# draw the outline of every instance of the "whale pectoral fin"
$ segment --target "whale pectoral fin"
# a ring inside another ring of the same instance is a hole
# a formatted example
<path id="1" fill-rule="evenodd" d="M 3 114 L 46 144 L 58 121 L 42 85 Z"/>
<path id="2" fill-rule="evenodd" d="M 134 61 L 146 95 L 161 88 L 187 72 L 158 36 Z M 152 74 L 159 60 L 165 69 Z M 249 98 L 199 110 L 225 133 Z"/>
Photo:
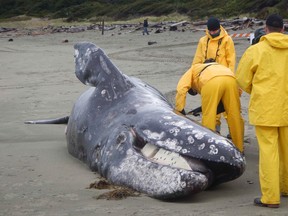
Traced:
<path id="1" fill-rule="evenodd" d="M 23 122 L 26 124 L 67 124 L 69 119 L 69 116 L 66 116 L 64 117 L 52 119 L 35 120 L 31 120 Z"/>

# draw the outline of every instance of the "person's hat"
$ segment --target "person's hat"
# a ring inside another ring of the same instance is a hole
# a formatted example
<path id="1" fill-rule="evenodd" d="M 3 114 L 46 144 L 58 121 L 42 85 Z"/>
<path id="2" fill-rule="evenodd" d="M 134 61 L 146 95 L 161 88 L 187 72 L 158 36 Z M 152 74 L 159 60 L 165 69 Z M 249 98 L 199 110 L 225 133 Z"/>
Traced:
<path id="1" fill-rule="evenodd" d="M 209 31 L 214 31 L 220 29 L 220 24 L 219 20 L 213 17 L 212 17 L 208 19 L 207 23 L 207 27 Z"/>
<path id="2" fill-rule="evenodd" d="M 205 59 L 204 62 L 205 63 L 209 63 L 216 62 L 215 59 L 211 58 L 207 58 L 209 59 Z"/>
<path id="3" fill-rule="evenodd" d="M 277 28 L 283 28 L 283 21 L 282 17 L 276 14 L 271 14 L 273 15 L 269 15 L 266 20 L 266 25 L 269 26 Z"/>

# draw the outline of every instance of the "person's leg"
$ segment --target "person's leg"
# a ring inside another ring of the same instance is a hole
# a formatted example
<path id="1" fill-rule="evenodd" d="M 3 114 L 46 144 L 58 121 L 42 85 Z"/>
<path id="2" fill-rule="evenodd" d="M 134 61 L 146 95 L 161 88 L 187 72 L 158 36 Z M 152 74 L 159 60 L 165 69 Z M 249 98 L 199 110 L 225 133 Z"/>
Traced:
<path id="1" fill-rule="evenodd" d="M 145 35 L 145 32 L 148 36 L 149 34 L 148 29 L 149 28 L 145 27 L 144 26 L 143 35 Z"/>
<path id="2" fill-rule="evenodd" d="M 221 77 L 215 77 L 207 82 L 202 88 L 201 91 L 202 114 L 202 125 L 211 129 L 215 131 L 216 113 L 217 107 L 219 103 L 221 96 L 223 93 L 223 91 L 221 87 Z"/>
<path id="3" fill-rule="evenodd" d="M 238 149 L 242 152 L 244 151 L 244 145 L 243 147 L 244 137 L 244 121 L 241 115 L 241 107 L 239 95 L 238 88 L 237 84 L 234 78 L 227 76 L 225 78 L 225 82 L 223 82 L 223 86 L 225 87 L 225 91 L 221 99 L 223 103 L 227 116 L 227 121 L 229 130 L 231 135 L 232 141 Z"/>
<path id="4" fill-rule="evenodd" d="M 284 127 L 280 127 L 279 130 L 279 150 L 280 168 L 280 190 L 282 195 L 284 196 L 288 196 L 288 126 Z"/>
<path id="5" fill-rule="evenodd" d="M 278 127 L 255 126 L 255 130 L 258 142 L 259 148 L 259 176 L 261 191 L 262 193 L 261 202 L 265 204 L 280 204 L 280 197 L 279 174 L 279 159 L 278 136 Z"/>
<path id="6" fill-rule="evenodd" d="M 216 117 L 216 133 L 217 131 L 220 135 L 221 131 L 221 114 L 217 114 Z"/>

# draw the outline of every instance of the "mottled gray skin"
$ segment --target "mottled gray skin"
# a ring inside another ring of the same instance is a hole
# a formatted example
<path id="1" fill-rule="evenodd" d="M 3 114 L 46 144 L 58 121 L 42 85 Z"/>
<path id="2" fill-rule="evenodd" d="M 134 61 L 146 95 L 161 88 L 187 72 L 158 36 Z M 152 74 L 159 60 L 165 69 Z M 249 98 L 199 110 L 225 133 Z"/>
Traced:
<path id="1" fill-rule="evenodd" d="M 242 155 L 230 141 L 180 114 L 174 112 L 173 107 L 159 91 L 138 79 L 126 76 L 114 65 L 101 49 L 92 43 L 84 42 L 74 45 L 75 53 L 76 75 L 81 82 L 92 87 L 82 94 L 75 104 L 68 121 L 66 137 L 69 153 L 88 164 L 92 171 L 96 171 L 112 183 L 129 187 L 159 199 L 166 199 L 180 197 L 205 190 L 209 186 L 229 181 L 238 178 L 245 170 L 245 159 Z M 170 151 L 179 153 L 184 156 L 191 166 L 192 170 L 182 169 L 156 163 L 144 157 L 140 150 L 147 142 Z"/>

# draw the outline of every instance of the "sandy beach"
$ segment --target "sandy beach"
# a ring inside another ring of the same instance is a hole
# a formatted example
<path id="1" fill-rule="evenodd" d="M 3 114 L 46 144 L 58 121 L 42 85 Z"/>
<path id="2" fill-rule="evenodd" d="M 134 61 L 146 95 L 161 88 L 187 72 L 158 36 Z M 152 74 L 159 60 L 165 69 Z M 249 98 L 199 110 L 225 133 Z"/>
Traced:
<path id="1" fill-rule="evenodd" d="M 29 120 L 62 117 L 70 114 L 74 102 L 82 92 L 88 88 L 79 81 L 74 74 L 74 44 L 81 41 L 93 42 L 102 48 L 123 73 L 140 78 L 155 87 L 167 96 L 173 104 L 177 82 L 182 74 L 189 68 L 199 39 L 205 33 L 201 31 L 168 31 L 158 34 L 152 33 L 148 36 L 143 36 L 141 31 L 130 32 L 123 30 L 120 35 L 116 29 L 102 35 L 100 31 L 93 30 L 76 33 L 59 33 L 33 36 L 27 35 L 17 37 L 8 33 L 0 33 L 0 110 L 1 114 L 0 135 L 0 216 L 76 216 L 109 215 L 114 216 L 182 215 L 211 215 L 216 216 L 225 215 L 288 215 L 288 198 L 282 198 L 280 209 L 261 208 L 253 206 L 253 199 L 260 196 L 258 176 L 258 148 L 253 126 L 249 125 L 247 111 L 249 96 L 244 92 L 241 98 L 243 119 L 245 119 L 245 152 L 247 163 L 246 171 L 240 178 L 175 202 L 164 202 L 144 195 L 118 200 L 98 199 L 94 198 L 108 190 L 88 189 L 86 188 L 100 176 L 96 173 L 91 172 L 85 164 L 71 156 L 67 151 L 63 125 L 25 125 L 24 121 Z M 245 49 L 250 46 L 248 38 L 234 38 L 238 62 Z M 187 102 L 187 110 L 198 107 L 200 103 L 200 96 L 189 96 Z M 222 134 L 227 135 L 227 124 L 222 118 Z M 201 117 L 191 117 L 199 122 Z M 245 29 L 241 32 L 253 31 Z M 13 37 L 13 42 L 7 41 Z M 157 42 L 151 45 L 147 42 Z M 69 42 L 63 43 L 64 39 Z M 239 33 L 232 31 L 228 33 Z"/>

